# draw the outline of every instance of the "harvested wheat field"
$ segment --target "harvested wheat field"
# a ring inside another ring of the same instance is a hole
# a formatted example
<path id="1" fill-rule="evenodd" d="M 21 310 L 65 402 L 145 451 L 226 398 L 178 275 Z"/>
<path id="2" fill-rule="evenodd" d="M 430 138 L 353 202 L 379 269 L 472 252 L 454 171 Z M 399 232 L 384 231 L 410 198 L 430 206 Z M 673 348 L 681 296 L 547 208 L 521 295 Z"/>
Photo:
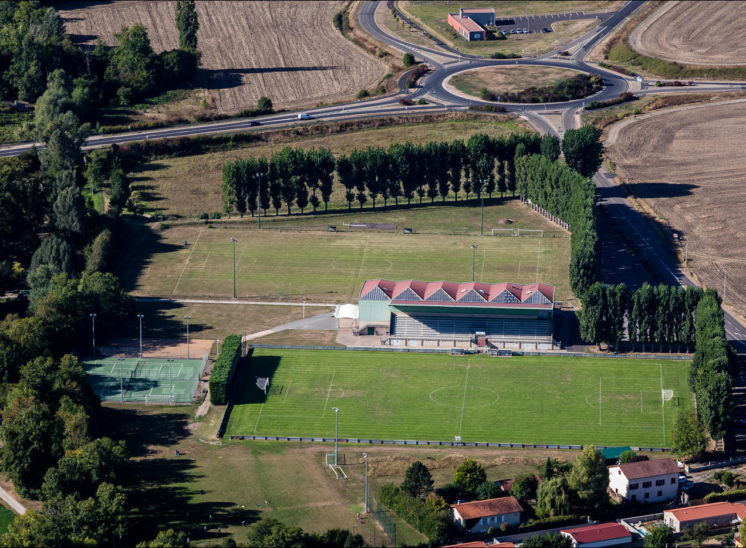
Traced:
<path id="1" fill-rule="evenodd" d="M 198 1 L 196 5 L 200 26 L 198 34 L 199 47 L 202 52 L 202 70 L 196 85 L 206 89 L 205 101 L 220 113 L 231 113 L 255 106 L 259 97 L 264 96 L 271 98 L 276 108 L 299 108 L 351 99 L 362 89 L 372 87 L 384 74 L 387 67 L 344 38 L 333 26 L 332 17 L 345 6 L 343 1 L 290 1 L 214 2 Z M 73 34 L 76 42 L 92 44 L 100 37 L 107 45 L 117 45 L 115 35 L 122 27 L 142 23 L 147 29 L 155 52 L 178 47 L 178 32 L 175 25 L 175 2 L 157 1 L 117 1 L 119 2 L 61 4 L 59 8 L 68 32 Z"/>
<path id="2" fill-rule="evenodd" d="M 733 304 L 740 313 L 746 313 L 746 241 L 744 237 L 743 218 L 746 207 L 746 162 L 742 144 L 746 138 L 746 101 L 741 100 L 717 105 L 694 106 L 657 112 L 613 129 L 610 134 L 608 154 L 620 173 L 628 182 L 633 195 L 643 198 L 674 230 L 682 233 L 688 241 L 689 268 L 702 283 L 723 291 L 723 270 L 727 271 L 727 285 L 726 302 Z"/>
<path id="3" fill-rule="evenodd" d="M 702 1 L 666 2 L 631 33 L 630 42 L 633 48 L 644 55 L 687 64 L 721 66 L 746 64 L 746 1 Z"/>

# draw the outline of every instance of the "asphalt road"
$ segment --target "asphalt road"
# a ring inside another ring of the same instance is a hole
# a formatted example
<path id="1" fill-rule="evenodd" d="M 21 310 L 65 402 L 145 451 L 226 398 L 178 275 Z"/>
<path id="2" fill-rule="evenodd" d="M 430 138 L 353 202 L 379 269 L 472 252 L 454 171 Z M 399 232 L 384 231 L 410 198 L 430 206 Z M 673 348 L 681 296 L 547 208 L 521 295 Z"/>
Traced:
<path id="1" fill-rule="evenodd" d="M 359 21 L 363 29 L 374 37 L 405 53 L 411 53 L 418 59 L 427 63 L 433 70 L 422 79 L 418 88 L 409 93 L 405 89 L 391 96 L 348 104 L 307 110 L 312 119 L 325 121 L 374 117 L 412 112 L 431 112 L 489 103 L 476 99 L 469 99 L 451 93 L 443 87 L 445 79 L 461 71 L 488 66 L 524 65 L 564 67 L 599 75 L 607 82 L 604 89 L 593 97 L 549 105 L 553 110 L 562 109 L 561 130 L 576 127 L 579 121 L 576 113 L 587 100 L 607 100 L 629 89 L 630 80 L 616 73 L 587 65 L 583 60 L 589 50 L 643 3 L 638 0 L 630 1 L 617 12 L 599 15 L 601 22 L 597 27 L 570 43 L 561 46 L 561 50 L 573 52 L 570 56 L 553 59 L 551 53 L 540 57 L 511 60 L 492 60 L 461 54 L 437 40 L 433 40 L 433 48 L 413 45 L 389 34 L 377 26 L 374 15 L 380 1 L 367 0 L 359 12 Z M 648 223 L 632 206 L 613 181 L 613 175 L 602 168 L 593 179 L 599 190 L 600 206 L 617 228 L 616 233 L 628 235 L 623 245 L 648 268 L 634 268 L 627 271 L 631 280 L 643 283 L 653 272 L 658 280 L 674 284 L 695 285 L 679 268 L 676 260 Z M 282 113 L 258 118 L 189 125 L 149 131 L 90 137 L 86 142 L 85 149 L 137 141 L 236 132 L 250 130 L 259 122 L 262 127 L 274 128 L 314 122 L 302 122 L 295 113 Z M 638 94 L 676 92 L 745 90 L 746 83 L 711 82 L 680 88 L 652 88 L 644 83 Z M 540 104 L 503 104 L 507 111 L 520 113 L 542 132 L 559 132 L 540 115 L 548 107 Z M 725 322 L 727 335 L 740 352 L 746 352 L 746 328 L 726 311 Z M 0 157 L 16 155 L 32 147 L 32 142 L 0 148 Z M 403 96 L 415 100 L 427 97 L 432 104 L 406 107 L 397 103 Z M 540 16 L 532 20 L 530 28 L 547 26 Z M 399 83 L 403 88 L 404 77 Z"/>

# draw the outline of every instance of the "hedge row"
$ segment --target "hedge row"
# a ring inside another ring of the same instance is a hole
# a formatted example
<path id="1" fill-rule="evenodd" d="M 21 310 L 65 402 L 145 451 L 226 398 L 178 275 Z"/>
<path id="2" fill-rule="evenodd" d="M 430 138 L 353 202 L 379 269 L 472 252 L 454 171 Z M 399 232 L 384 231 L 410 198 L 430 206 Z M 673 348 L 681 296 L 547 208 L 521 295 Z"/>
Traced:
<path id="1" fill-rule="evenodd" d="M 720 493 L 708 493 L 704 498 L 705 503 L 711 503 L 727 501 L 736 501 L 746 499 L 746 489 L 738 489 Z"/>
<path id="2" fill-rule="evenodd" d="M 603 108 L 613 106 L 638 99 L 638 97 L 633 94 L 629 92 L 624 92 L 617 97 L 612 99 L 601 101 L 592 101 L 587 105 L 585 106 L 585 110 L 591 110 Z"/>
<path id="3" fill-rule="evenodd" d="M 226 337 L 223 343 L 220 354 L 213 368 L 209 383 L 211 403 L 215 405 L 225 405 L 228 400 L 230 379 L 232 378 L 233 368 L 240 351 L 241 345 L 241 336 L 233 334 Z"/>
<path id="4" fill-rule="evenodd" d="M 546 529 L 548 525 L 552 528 L 574 525 L 585 521 L 585 518 L 575 515 L 569 515 L 555 516 L 538 519 L 531 519 L 517 526 L 521 533 L 532 531 Z"/>
<path id="5" fill-rule="evenodd" d="M 421 500 L 406 493 L 396 486 L 390 483 L 386 483 L 381 488 L 379 495 L 380 502 L 391 509 L 400 517 L 427 537 L 431 541 L 440 541 L 447 537 L 448 531 L 448 518 L 445 511 L 439 511 L 429 507 Z"/>

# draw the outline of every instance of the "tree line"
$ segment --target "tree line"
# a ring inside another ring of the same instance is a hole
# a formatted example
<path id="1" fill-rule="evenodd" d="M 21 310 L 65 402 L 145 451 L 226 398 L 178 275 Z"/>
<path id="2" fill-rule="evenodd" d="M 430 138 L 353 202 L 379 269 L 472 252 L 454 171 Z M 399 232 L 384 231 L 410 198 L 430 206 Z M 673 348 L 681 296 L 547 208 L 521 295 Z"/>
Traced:
<path id="1" fill-rule="evenodd" d="M 193 77 L 199 64 L 201 55 L 198 49 L 197 34 L 199 24 L 193 0 L 176 2 L 175 23 L 179 31 L 179 48 L 154 54 L 145 26 L 138 24 L 124 28 L 116 35 L 119 45 L 109 49 L 100 39 L 92 49 L 76 46 L 65 32 L 64 22 L 54 8 L 35 1 L 5 2 L 0 10 L 0 100 L 18 100 L 34 102 L 44 93 L 49 75 L 62 68 L 74 81 L 74 94 L 79 102 L 89 106 L 100 106 L 112 101 L 124 106 L 167 89 L 182 85 Z M 86 117 L 92 117 L 94 112 L 89 110 Z"/>
<path id="2" fill-rule="evenodd" d="M 590 125 L 578 130 L 568 130 L 562 142 L 562 150 L 565 155 L 566 165 L 556 161 L 554 154 L 559 155 L 559 148 L 554 148 L 551 155 L 547 154 L 524 156 L 516 163 L 516 176 L 518 192 L 523 199 L 527 199 L 568 223 L 571 231 L 571 256 L 569 270 L 570 285 L 576 295 L 582 296 L 597 279 L 597 245 L 598 239 L 595 214 L 596 195 L 595 186 L 590 178 L 600 165 L 602 149 L 598 140 L 600 135 Z"/>
<path id="3" fill-rule="evenodd" d="M 525 133 L 503 138 L 492 138 L 484 134 L 473 135 L 468 141 L 432 142 L 420 145 L 409 142 L 392 144 L 387 149 L 376 145 L 335 157 L 327 148 L 305 150 L 298 148 L 286 147 L 267 158 L 249 158 L 226 162 L 223 166 L 221 185 L 224 210 L 229 215 L 235 212 L 242 216 L 249 211 L 253 216 L 259 207 L 265 213 L 271 206 L 277 215 L 284 205 L 289 215 L 295 206 L 302 214 L 310 205 L 315 213 L 322 202 L 327 210 L 335 182 L 344 187 L 348 210 L 356 200 L 361 209 L 369 202 L 374 209 L 379 199 L 387 206 L 392 199 L 398 207 L 400 198 L 409 204 L 416 199 L 421 203 L 426 198 L 433 202 L 437 199 L 444 201 L 451 193 L 457 201 L 460 194 L 471 195 L 516 193 L 515 160 L 527 154 L 545 153 L 553 160 L 558 157 L 560 148 L 558 138 L 551 136 L 541 137 L 534 133 Z"/>
<path id="4" fill-rule="evenodd" d="M 625 284 L 607 285 L 596 282 L 588 289 L 583 299 L 583 309 L 579 312 L 580 332 L 582 339 L 589 343 L 606 342 L 616 347 L 624 340 L 632 342 L 636 346 L 640 343 L 642 351 L 666 348 L 687 351 L 696 343 L 695 315 L 698 304 L 704 293 L 699 287 L 684 287 L 661 284 L 653 286 L 646 282 L 635 292 L 629 293 Z"/>

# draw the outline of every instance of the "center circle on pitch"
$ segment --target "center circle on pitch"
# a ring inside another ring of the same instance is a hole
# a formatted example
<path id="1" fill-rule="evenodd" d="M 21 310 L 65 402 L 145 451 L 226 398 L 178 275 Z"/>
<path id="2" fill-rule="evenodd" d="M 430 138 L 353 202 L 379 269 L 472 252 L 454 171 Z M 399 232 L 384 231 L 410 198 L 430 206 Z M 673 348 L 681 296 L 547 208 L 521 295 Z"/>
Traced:
<path id="1" fill-rule="evenodd" d="M 435 403 L 443 407 L 458 409 L 464 408 L 468 409 L 486 407 L 495 404 L 499 399 L 499 395 L 493 390 L 481 386 L 471 385 L 467 385 L 466 391 L 463 384 L 437 388 L 430 393 L 430 399 Z"/>

